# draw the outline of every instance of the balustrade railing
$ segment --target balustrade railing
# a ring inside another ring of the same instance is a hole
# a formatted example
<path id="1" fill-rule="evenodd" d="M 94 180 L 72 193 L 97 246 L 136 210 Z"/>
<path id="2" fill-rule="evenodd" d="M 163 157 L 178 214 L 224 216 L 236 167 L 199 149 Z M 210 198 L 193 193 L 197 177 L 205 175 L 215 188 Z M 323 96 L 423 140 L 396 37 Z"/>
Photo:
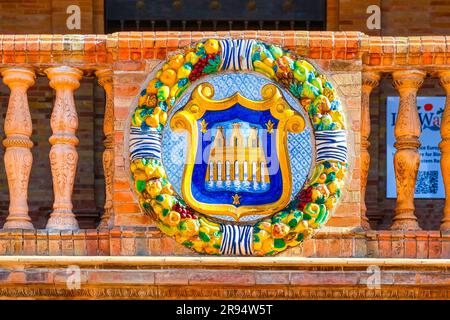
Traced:
<path id="1" fill-rule="evenodd" d="M 53 134 L 49 137 L 49 141 L 52 146 L 49 155 L 52 176 L 54 200 L 53 209 L 47 222 L 46 229 L 53 230 L 76 230 L 80 228 L 73 212 L 72 196 L 78 159 L 78 154 L 76 147 L 79 143 L 76 133 L 78 126 L 78 119 L 74 97 L 74 92 L 80 85 L 83 74 L 83 70 L 69 66 L 61 65 L 54 67 L 47 68 L 43 71 L 48 78 L 50 87 L 56 91 L 55 100 L 50 122 Z M 30 138 L 33 129 L 28 103 L 27 90 L 34 84 L 36 77 L 36 71 L 32 66 L 22 67 L 13 65 L 1 68 L 1 73 L 4 83 L 10 88 L 10 96 L 5 120 L 4 131 L 7 138 L 2 142 L 6 149 L 4 159 L 9 189 L 10 207 L 3 229 L 34 229 L 28 212 L 27 195 L 33 160 L 31 150 L 33 143 Z M 104 119 L 105 149 L 103 153 L 103 163 L 105 178 L 105 199 L 104 211 L 99 228 L 107 228 L 113 207 L 112 202 L 112 184 L 114 152 L 112 142 L 113 126 L 112 69 L 100 69 L 95 71 L 99 84 L 104 88 L 106 95 L 105 115 Z"/>
<path id="2" fill-rule="evenodd" d="M 445 194 L 446 196 L 444 209 L 443 216 L 440 227 L 442 231 L 450 231 L 450 70 L 446 70 L 438 73 L 441 85 L 445 91 L 446 95 L 446 101 L 442 117 L 441 126 L 441 134 L 442 140 L 439 145 L 441 152 L 441 168 L 444 184 Z"/>
<path id="3" fill-rule="evenodd" d="M 361 214 L 363 226 L 369 228 L 366 213 L 365 197 L 367 182 L 367 177 L 370 165 L 370 156 L 368 151 L 370 136 L 370 95 L 373 89 L 379 85 L 381 76 L 392 75 L 392 83 L 400 98 L 399 107 L 394 130 L 396 141 L 394 145 L 396 152 L 394 158 L 394 168 L 397 194 L 396 203 L 391 230 L 409 231 L 420 230 L 415 211 L 414 198 L 415 188 L 420 161 L 420 154 L 418 150 L 421 145 L 419 140 L 421 133 L 421 126 L 416 99 L 417 94 L 426 76 L 437 77 L 446 94 L 446 101 L 440 129 L 442 139 L 440 143 L 436 141 L 441 151 L 441 158 L 440 162 L 446 197 L 440 230 L 445 232 L 450 230 L 450 158 L 449 154 L 450 148 L 450 113 L 449 109 L 450 101 L 450 73 L 449 66 L 440 66 L 436 69 L 428 69 L 422 70 L 406 65 L 391 72 L 377 68 L 366 67 L 362 74 L 361 127 L 361 170 L 362 174 L 361 181 Z"/>

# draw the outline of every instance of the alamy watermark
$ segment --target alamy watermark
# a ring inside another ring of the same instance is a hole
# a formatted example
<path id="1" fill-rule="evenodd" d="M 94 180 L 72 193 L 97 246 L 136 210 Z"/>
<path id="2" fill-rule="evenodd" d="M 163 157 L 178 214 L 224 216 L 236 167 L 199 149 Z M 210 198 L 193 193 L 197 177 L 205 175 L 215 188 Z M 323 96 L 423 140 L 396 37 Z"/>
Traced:
<path id="1" fill-rule="evenodd" d="M 75 265 L 69 265 L 66 270 L 67 279 L 66 280 L 66 284 L 67 288 L 71 290 L 80 289 L 81 287 L 81 270 L 79 266 Z"/>
<path id="2" fill-rule="evenodd" d="M 72 30 L 81 30 L 81 10 L 79 6 L 77 5 L 69 5 L 66 10 L 66 13 L 69 15 L 66 20 L 66 25 L 67 29 Z"/>
<path id="3" fill-rule="evenodd" d="M 381 271 L 380 267 L 375 265 L 370 265 L 372 266 L 368 266 L 366 272 L 370 275 L 367 277 L 366 284 L 368 289 L 377 290 L 381 289 Z"/>
<path id="4" fill-rule="evenodd" d="M 366 21 L 366 23 L 367 29 L 372 30 L 380 30 L 381 28 L 381 10 L 379 6 L 377 5 L 371 5 L 367 7 L 366 12 L 369 15 Z"/>

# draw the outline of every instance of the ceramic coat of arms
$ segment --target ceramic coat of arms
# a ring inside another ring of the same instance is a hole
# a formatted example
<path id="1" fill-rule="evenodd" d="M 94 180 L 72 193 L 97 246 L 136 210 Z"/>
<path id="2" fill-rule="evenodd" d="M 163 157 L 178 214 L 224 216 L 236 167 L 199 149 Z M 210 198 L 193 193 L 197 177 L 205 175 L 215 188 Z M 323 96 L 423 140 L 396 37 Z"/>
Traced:
<path id="1" fill-rule="evenodd" d="M 182 53 L 172 56 L 150 79 L 141 93 L 137 108 L 133 111 L 129 137 L 130 171 L 141 208 L 155 219 L 159 228 L 177 241 L 198 252 L 219 255 L 272 255 L 299 244 L 328 220 L 340 196 L 347 168 L 347 149 L 344 114 L 333 85 L 311 63 L 280 47 L 253 40 L 222 40 L 210 39 L 187 48 Z"/>

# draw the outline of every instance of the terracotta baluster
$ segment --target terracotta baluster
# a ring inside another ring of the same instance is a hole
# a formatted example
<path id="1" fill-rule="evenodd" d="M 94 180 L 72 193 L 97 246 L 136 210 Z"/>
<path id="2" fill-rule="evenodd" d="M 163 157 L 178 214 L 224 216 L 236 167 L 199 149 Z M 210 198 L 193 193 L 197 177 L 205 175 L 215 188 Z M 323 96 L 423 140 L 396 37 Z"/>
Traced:
<path id="1" fill-rule="evenodd" d="M 33 144 L 30 138 L 32 131 L 32 125 L 27 96 L 27 89 L 35 83 L 35 75 L 34 71 L 24 68 L 9 68 L 2 71 L 3 81 L 10 88 L 11 92 L 4 127 L 6 138 L 2 143 L 6 148 L 4 159 L 9 189 L 10 200 L 9 209 L 9 214 L 4 225 L 4 229 L 11 229 L 15 228 L 26 229 L 34 229 L 28 214 L 28 207 L 27 200 L 29 179 L 33 160 L 32 154 L 30 150 Z"/>
<path id="2" fill-rule="evenodd" d="M 114 111 L 112 85 L 112 70 L 100 70 L 95 73 L 97 75 L 99 84 L 104 88 L 106 95 L 106 99 L 104 119 L 103 128 L 104 134 L 106 138 L 104 142 L 105 148 L 103 155 L 103 165 L 105 180 L 105 198 L 104 213 L 99 224 L 99 228 L 108 228 L 113 209 L 112 194 L 112 189 L 114 165 L 114 152 L 113 143 L 114 121 Z"/>
<path id="3" fill-rule="evenodd" d="M 439 73 L 440 83 L 444 89 L 446 93 L 446 100 L 444 112 L 442 116 L 441 131 L 440 129 L 442 140 L 439 145 L 441 152 L 441 168 L 446 196 L 443 217 L 440 228 L 441 230 L 446 232 L 450 231 L 450 71 L 446 70 Z"/>
<path id="4" fill-rule="evenodd" d="M 420 146 L 419 138 L 421 131 L 421 126 L 416 101 L 417 92 L 424 80 L 426 73 L 418 70 L 405 70 L 393 72 L 393 84 L 399 93 L 400 97 L 399 109 L 395 126 L 395 132 L 396 142 L 394 146 L 397 150 L 394 157 L 394 167 L 396 179 L 397 199 L 393 221 L 391 229 L 396 230 L 416 230 L 420 229 L 414 212 L 415 208 L 414 203 L 414 193 L 417 174 L 420 162 L 420 156 L 418 149 Z"/>
<path id="5" fill-rule="evenodd" d="M 75 106 L 73 93 L 80 85 L 79 81 L 82 77 L 82 71 L 71 67 L 62 66 L 47 69 L 45 71 L 50 81 L 50 86 L 56 90 L 56 96 L 53 111 L 51 117 L 51 126 L 53 133 L 49 140 L 52 146 L 50 153 L 50 162 L 53 181 L 54 198 L 53 210 L 47 223 L 47 229 L 66 230 L 74 230 L 78 229 L 78 224 L 72 209 L 72 195 L 77 165 L 78 159 L 78 154 L 75 147 L 79 141 L 75 134 L 78 127 L 78 118 Z"/>
<path id="6" fill-rule="evenodd" d="M 371 131 L 370 114 L 370 95 L 373 89 L 379 84 L 380 76 L 378 72 L 365 72 L 362 76 L 362 85 L 361 108 L 361 224 L 364 229 L 370 229 L 369 221 L 366 215 L 367 208 L 365 202 L 365 197 L 370 160 L 370 155 L 368 151 L 370 144 L 368 140 Z"/>

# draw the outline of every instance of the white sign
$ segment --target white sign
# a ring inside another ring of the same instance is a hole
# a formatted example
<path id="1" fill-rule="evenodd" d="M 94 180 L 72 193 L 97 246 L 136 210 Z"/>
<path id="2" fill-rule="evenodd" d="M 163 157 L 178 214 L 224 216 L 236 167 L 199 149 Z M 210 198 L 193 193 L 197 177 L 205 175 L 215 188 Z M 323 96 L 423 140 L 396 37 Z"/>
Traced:
<path id="1" fill-rule="evenodd" d="M 415 189 L 415 198 L 445 198 L 443 182 L 440 166 L 440 160 L 441 154 L 438 145 L 441 140 L 440 131 L 442 114 L 445 104 L 445 97 L 417 97 L 417 103 L 422 132 L 420 136 L 421 147 L 419 148 L 420 158 L 420 164 Z M 396 150 L 394 146 L 395 141 L 394 130 L 398 111 L 399 101 L 399 97 L 388 97 L 387 102 L 386 125 L 387 179 L 386 198 L 397 198 L 395 176 L 393 161 Z"/>

